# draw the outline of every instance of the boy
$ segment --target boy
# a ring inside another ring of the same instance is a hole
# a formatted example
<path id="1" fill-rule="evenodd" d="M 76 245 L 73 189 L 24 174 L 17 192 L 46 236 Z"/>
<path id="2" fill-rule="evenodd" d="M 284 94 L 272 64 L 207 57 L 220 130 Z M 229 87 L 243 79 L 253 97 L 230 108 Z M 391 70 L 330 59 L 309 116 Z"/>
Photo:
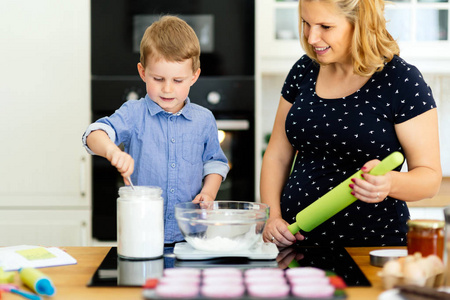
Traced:
<path id="1" fill-rule="evenodd" d="M 197 80 L 200 74 L 200 46 L 195 32 L 185 21 L 173 16 L 164 16 L 158 21 L 152 24 L 145 32 L 140 44 L 140 61 L 137 66 L 140 77 L 145 82 L 147 95 L 139 100 L 131 100 L 124 103 L 112 116 L 101 118 L 89 126 L 83 136 L 83 142 L 89 153 L 105 157 L 118 169 L 127 185 L 129 175 L 134 184 L 160 186 L 163 191 L 165 218 L 165 244 L 183 240 L 174 215 L 174 204 L 191 200 L 195 202 L 214 200 L 221 183 L 225 179 L 229 169 L 228 162 L 219 144 L 216 123 L 213 114 L 208 110 L 190 102 L 188 95 L 190 88 Z M 125 151 L 121 151 L 117 145 L 124 143 Z"/>

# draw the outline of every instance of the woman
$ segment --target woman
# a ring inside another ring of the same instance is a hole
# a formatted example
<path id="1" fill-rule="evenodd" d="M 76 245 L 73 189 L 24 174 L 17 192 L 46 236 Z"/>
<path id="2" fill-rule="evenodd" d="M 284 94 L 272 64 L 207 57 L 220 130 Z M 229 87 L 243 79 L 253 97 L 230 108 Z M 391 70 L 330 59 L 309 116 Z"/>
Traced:
<path id="1" fill-rule="evenodd" d="M 439 189 L 442 175 L 440 163 L 437 111 L 431 91 L 416 68 L 400 58 L 398 46 L 386 29 L 384 14 L 384 0 L 299 0 L 299 12 L 302 33 L 301 42 L 306 54 L 298 60 L 289 73 L 284 84 L 270 141 L 263 159 L 261 178 L 261 201 L 271 206 L 270 217 L 264 230 L 263 239 L 284 248 L 298 241 L 300 245 L 385 246 L 406 245 L 407 221 L 410 215 L 405 201 L 416 201 L 434 196 Z M 350 186 L 355 197 L 360 200 L 355 202 L 310 232 L 302 232 L 292 235 L 286 227 L 295 221 L 296 214 L 354 173 L 360 169 L 363 171 L 364 180 L 355 178 Z M 394 151 L 401 151 L 407 160 L 408 172 L 399 172 L 400 167 L 382 176 L 373 176 L 367 173 L 382 159 Z M 294 156 L 298 152 L 290 175 Z"/>

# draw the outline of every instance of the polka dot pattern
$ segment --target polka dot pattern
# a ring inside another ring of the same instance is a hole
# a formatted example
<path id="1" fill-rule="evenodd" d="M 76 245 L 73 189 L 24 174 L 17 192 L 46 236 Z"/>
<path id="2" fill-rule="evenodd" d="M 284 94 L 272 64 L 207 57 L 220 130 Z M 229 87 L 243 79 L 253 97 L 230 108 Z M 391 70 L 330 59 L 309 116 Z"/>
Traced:
<path id="1" fill-rule="evenodd" d="M 397 56 L 390 62 L 386 64 L 383 70 L 374 74 L 363 87 L 352 94 L 338 99 L 322 99 L 314 90 L 320 66 L 304 55 L 295 64 L 288 75 L 282 90 L 283 97 L 293 104 L 285 123 L 287 138 L 298 153 L 293 170 L 282 193 L 281 206 L 284 219 L 291 223 L 295 221 L 296 214 L 360 169 L 364 163 L 372 159 L 382 159 L 394 151 L 404 152 L 395 134 L 395 126 L 429 110 L 436 107 L 431 90 L 418 70 Z M 376 205 L 357 201 L 305 235 L 307 239 L 301 244 L 320 246 L 334 245 L 353 246 L 365 246 L 406 245 L 407 220 L 409 219 L 409 212 L 405 202 L 388 197 Z"/>

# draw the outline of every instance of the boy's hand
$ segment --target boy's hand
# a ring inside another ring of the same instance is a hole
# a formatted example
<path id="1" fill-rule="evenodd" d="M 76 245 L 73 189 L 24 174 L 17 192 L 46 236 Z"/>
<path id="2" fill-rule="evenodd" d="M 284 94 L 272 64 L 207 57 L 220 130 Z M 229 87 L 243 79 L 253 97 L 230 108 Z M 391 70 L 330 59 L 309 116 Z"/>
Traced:
<path id="1" fill-rule="evenodd" d="M 196 196 L 192 202 L 194 203 L 198 203 L 206 201 L 214 201 L 214 198 L 209 195 L 205 193 L 202 193 L 202 192 Z"/>
<path id="2" fill-rule="evenodd" d="M 123 177 L 126 183 L 130 184 L 129 183 L 127 179 L 133 172 L 134 170 L 134 161 L 133 159 L 128 153 L 124 152 L 118 148 L 112 148 L 111 150 L 106 152 L 106 158 L 110 161 L 112 166 L 116 167 L 119 172 Z"/>
<path id="3" fill-rule="evenodd" d="M 222 176 L 218 174 L 212 173 L 207 175 L 206 175 L 203 182 L 203 187 L 199 194 L 194 198 L 193 203 L 198 203 L 208 201 L 214 201 L 222 181 Z"/>

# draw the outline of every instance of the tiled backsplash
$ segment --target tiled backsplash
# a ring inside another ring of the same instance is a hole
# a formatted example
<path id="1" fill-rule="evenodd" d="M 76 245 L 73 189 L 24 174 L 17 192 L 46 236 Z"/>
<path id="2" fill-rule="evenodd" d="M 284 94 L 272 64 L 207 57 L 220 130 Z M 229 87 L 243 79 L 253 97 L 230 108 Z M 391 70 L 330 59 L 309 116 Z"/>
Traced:
<path id="1" fill-rule="evenodd" d="M 450 75 L 434 74 L 424 74 L 425 81 L 431 86 L 438 107 L 439 123 L 440 136 L 441 154 L 441 160 L 444 176 L 450 176 Z M 271 132 L 274 121 L 285 76 L 277 74 L 271 75 L 266 74 L 262 78 L 262 85 L 263 89 L 262 93 L 262 122 L 261 122 L 263 136 L 261 138 L 263 139 L 266 134 Z"/>

